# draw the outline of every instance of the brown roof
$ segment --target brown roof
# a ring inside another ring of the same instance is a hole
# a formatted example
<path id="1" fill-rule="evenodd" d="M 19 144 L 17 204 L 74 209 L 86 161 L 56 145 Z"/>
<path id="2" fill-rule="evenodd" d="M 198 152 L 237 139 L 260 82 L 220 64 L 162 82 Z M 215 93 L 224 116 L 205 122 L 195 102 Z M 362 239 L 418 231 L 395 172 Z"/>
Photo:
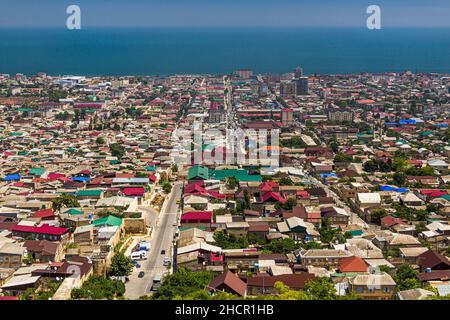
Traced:
<path id="1" fill-rule="evenodd" d="M 249 227 L 248 231 L 251 232 L 268 232 L 269 230 L 269 226 L 267 222 L 249 222 Z"/>
<path id="2" fill-rule="evenodd" d="M 56 255 L 59 244 L 58 243 L 45 240 L 26 240 L 24 243 L 24 247 L 26 247 L 27 251 L 39 253 L 45 256 L 52 256 Z"/>
<path id="3" fill-rule="evenodd" d="M 422 269 L 423 270 L 427 268 L 431 268 L 432 269 L 438 267 L 440 268 L 438 269 L 450 269 L 450 260 L 446 257 L 432 250 L 428 250 L 420 255 L 418 257 L 419 264 Z"/>
<path id="4" fill-rule="evenodd" d="M 449 280 L 450 278 L 450 270 L 437 270 L 427 273 L 422 273 L 417 276 L 419 280 L 419 281 L 424 282 L 424 281 L 443 280 Z"/>
<path id="5" fill-rule="evenodd" d="M 262 287 L 274 287 L 275 283 L 279 281 L 283 283 L 292 289 L 304 289 L 305 285 L 308 280 L 313 280 L 316 278 L 313 274 L 307 273 L 297 273 L 295 274 L 287 274 L 275 276 L 257 275 L 258 276 L 249 277 L 247 280 L 247 286 Z"/>
<path id="6" fill-rule="evenodd" d="M 237 275 L 230 271 L 227 271 L 211 280 L 208 286 L 210 288 L 218 291 L 222 291 L 222 290 L 240 295 L 241 296 L 245 296 L 246 292 L 246 288 L 247 286 L 245 282 L 240 279 Z"/>

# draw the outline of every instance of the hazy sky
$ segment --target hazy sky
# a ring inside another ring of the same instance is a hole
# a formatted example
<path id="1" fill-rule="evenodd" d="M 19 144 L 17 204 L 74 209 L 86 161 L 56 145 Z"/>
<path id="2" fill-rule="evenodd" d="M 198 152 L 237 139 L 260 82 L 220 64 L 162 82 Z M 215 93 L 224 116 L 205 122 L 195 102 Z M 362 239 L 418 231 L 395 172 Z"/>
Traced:
<path id="1" fill-rule="evenodd" d="M 382 12 L 382 27 L 450 27 L 450 0 L 285 0 L 69 0 L 0 0 L 0 27 L 65 27 L 67 15 L 65 10 L 68 5 L 75 4 L 80 6 L 82 15 L 82 27 L 107 27 L 188 26 L 214 27 L 223 26 L 229 27 L 238 26 L 268 26 L 353 27 L 365 27 L 367 18 L 366 9 L 369 5 L 380 5 Z"/>

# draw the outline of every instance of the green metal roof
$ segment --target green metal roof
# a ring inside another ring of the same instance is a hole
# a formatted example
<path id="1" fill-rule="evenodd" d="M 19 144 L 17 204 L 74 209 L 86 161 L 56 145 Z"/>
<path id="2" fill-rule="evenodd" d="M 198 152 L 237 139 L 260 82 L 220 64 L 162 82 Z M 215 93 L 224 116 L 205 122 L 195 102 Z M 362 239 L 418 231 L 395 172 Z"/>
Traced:
<path id="1" fill-rule="evenodd" d="M 358 236 L 363 234 L 363 231 L 361 230 L 349 230 L 351 231 L 346 231 L 353 236 Z"/>
<path id="2" fill-rule="evenodd" d="M 195 179 L 193 178 L 199 177 L 206 180 L 209 179 L 209 170 L 207 167 L 199 166 L 194 166 L 190 168 L 189 167 L 188 176 L 188 180 Z"/>
<path id="3" fill-rule="evenodd" d="M 227 169 L 225 170 L 211 170 L 210 177 L 213 179 L 219 180 L 223 181 L 230 177 L 234 177 L 239 181 L 261 181 L 262 179 L 260 175 L 249 175 L 247 170 L 241 169 Z"/>
<path id="4" fill-rule="evenodd" d="M 81 215 L 85 213 L 83 211 L 72 208 L 68 210 L 64 212 L 64 213 L 72 215 Z"/>
<path id="5" fill-rule="evenodd" d="M 29 170 L 29 174 L 33 175 L 38 176 L 40 177 L 45 171 L 45 169 L 43 168 L 33 168 Z"/>
<path id="6" fill-rule="evenodd" d="M 122 222 L 122 219 L 111 215 L 110 216 L 95 220 L 94 222 L 93 220 L 93 225 L 98 226 L 102 225 L 117 226 L 121 226 Z"/>
<path id="7" fill-rule="evenodd" d="M 103 190 L 79 190 L 76 195 L 79 196 L 95 196 L 97 197 L 101 195 L 102 191 Z"/>

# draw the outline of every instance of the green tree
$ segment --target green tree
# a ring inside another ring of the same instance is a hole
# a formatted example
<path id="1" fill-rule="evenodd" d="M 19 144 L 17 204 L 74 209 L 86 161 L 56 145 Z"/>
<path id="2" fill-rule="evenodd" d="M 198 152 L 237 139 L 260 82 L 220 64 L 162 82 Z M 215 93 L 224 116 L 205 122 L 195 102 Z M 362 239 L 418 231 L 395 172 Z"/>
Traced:
<path id="1" fill-rule="evenodd" d="M 323 218 L 322 221 L 322 226 L 319 228 L 320 238 L 323 243 L 328 243 L 332 242 L 335 237 L 337 232 L 336 229 L 332 228 L 327 218 Z"/>
<path id="2" fill-rule="evenodd" d="M 277 291 L 278 295 L 274 297 L 277 300 L 310 300 L 309 296 L 304 292 L 302 291 L 298 291 L 292 290 L 286 285 L 282 282 L 281 281 L 277 281 L 276 283 L 275 281 L 274 287 Z"/>
<path id="3" fill-rule="evenodd" d="M 123 297 L 125 290 L 125 286 L 123 282 L 116 280 L 111 280 L 99 275 L 92 275 L 89 279 L 84 282 L 81 288 L 77 289 L 78 288 L 73 289 L 71 295 L 73 299 L 92 299 L 90 300 L 108 299 L 110 300 Z"/>
<path id="4" fill-rule="evenodd" d="M 52 200 L 52 207 L 54 211 L 60 211 L 62 207 L 72 208 L 75 207 L 80 207 L 80 205 L 76 197 L 73 195 L 63 193 L 58 197 Z"/>
<path id="5" fill-rule="evenodd" d="M 233 176 L 229 177 L 228 176 L 227 183 L 226 185 L 229 190 L 233 190 L 237 187 L 237 183 L 238 183 L 236 178 Z"/>
<path id="6" fill-rule="evenodd" d="M 284 177 L 279 180 L 279 185 L 282 186 L 290 186 L 294 185 L 293 181 L 289 178 L 288 177 Z"/>
<path id="7" fill-rule="evenodd" d="M 402 187 L 400 186 L 404 186 L 406 182 L 406 174 L 402 172 L 395 172 L 393 176 L 393 180 L 396 185 Z"/>
<path id="8" fill-rule="evenodd" d="M 97 137 L 96 142 L 96 144 L 101 145 L 105 144 L 105 139 L 102 137 Z"/>
<path id="9" fill-rule="evenodd" d="M 132 272 L 133 268 L 133 266 L 129 257 L 125 256 L 123 252 L 117 252 L 113 257 L 111 261 L 111 265 L 110 274 L 113 276 L 127 276 Z"/>
<path id="10" fill-rule="evenodd" d="M 324 277 L 320 277 L 315 280 L 308 280 L 305 286 L 305 293 L 309 296 L 311 300 L 337 300 L 336 290 L 333 284 L 328 279 Z"/>
<path id="11" fill-rule="evenodd" d="M 283 239 L 277 239 L 273 240 L 267 245 L 264 248 L 269 251 L 273 253 L 285 253 L 283 254 L 291 253 L 300 247 L 295 241 L 290 238 L 285 238 Z"/>
<path id="12" fill-rule="evenodd" d="M 371 211 L 370 215 L 370 219 L 372 223 L 380 223 L 382 218 L 388 215 L 387 211 L 384 209 L 376 209 L 372 211 Z"/>
<path id="13" fill-rule="evenodd" d="M 412 289 L 420 287 L 420 284 L 417 278 L 418 272 L 414 270 L 411 266 L 407 264 L 402 264 L 396 271 L 394 277 L 393 277 L 397 285 L 397 288 L 399 291 Z"/>
<path id="14" fill-rule="evenodd" d="M 172 300 L 176 298 L 182 298 L 187 297 L 195 292 L 199 290 L 204 290 L 207 285 L 212 279 L 214 277 L 214 273 L 205 271 L 196 271 L 196 272 L 183 268 L 179 268 L 176 272 L 172 274 L 167 276 L 164 280 L 162 284 L 158 289 L 153 296 L 153 299 L 164 300 Z M 200 295 L 196 293 L 196 297 L 199 297 Z"/>
<path id="15" fill-rule="evenodd" d="M 126 152 L 124 147 L 119 143 L 114 143 L 110 145 L 109 148 L 112 156 L 114 156 L 120 159 L 124 156 Z"/>

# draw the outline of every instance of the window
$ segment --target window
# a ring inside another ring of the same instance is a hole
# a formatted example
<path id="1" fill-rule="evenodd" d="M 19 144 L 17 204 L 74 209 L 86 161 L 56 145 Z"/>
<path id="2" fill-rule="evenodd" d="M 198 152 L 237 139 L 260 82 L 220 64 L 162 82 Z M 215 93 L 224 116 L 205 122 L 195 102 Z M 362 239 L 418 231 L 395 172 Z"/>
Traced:
<path id="1" fill-rule="evenodd" d="M 389 293 L 391 291 L 389 287 L 384 287 L 383 290 L 384 293 Z"/>

